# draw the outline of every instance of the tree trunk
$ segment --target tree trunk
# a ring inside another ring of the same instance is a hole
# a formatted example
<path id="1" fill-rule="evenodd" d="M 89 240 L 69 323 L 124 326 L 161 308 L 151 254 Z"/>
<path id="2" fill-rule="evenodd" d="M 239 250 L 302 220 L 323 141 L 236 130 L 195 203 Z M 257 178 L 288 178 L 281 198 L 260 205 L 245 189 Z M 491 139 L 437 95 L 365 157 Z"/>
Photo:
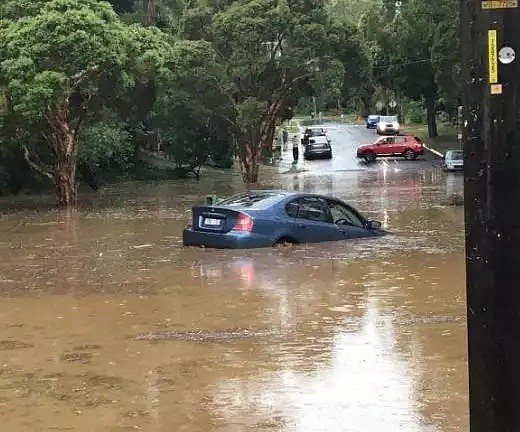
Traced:
<path id="1" fill-rule="evenodd" d="M 372 95 L 368 96 L 363 95 L 365 96 L 361 96 L 361 114 L 365 119 L 369 114 L 374 114 L 371 110 L 371 96 Z"/>
<path id="2" fill-rule="evenodd" d="M 48 111 L 46 116 L 51 132 L 47 139 L 55 155 L 55 167 L 53 175 L 54 184 L 60 207 L 65 208 L 72 208 L 76 206 L 78 201 L 76 174 L 77 170 L 78 143 L 77 141 L 79 121 L 75 128 L 71 127 L 68 117 L 68 113 L 66 109 L 58 107 L 53 110 Z"/>
<path id="3" fill-rule="evenodd" d="M 240 153 L 240 157 L 242 176 L 244 182 L 250 184 L 258 182 L 260 162 L 261 162 L 261 145 L 256 141 L 249 140 L 242 143 L 242 147 Z"/>
<path id="4" fill-rule="evenodd" d="M 71 208 L 77 205 L 78 200 L 76 176 L 77 166 L 77 160 L 76 155 L 58 154 L 55 169 L 55 188 L 58 198 L 60 207 L 67 208 Z"/>
<path id="5" fill-rule="evenodd" d="M 276 125 L 276 120 L 279 116 L 280 110 L 283 103 L 279 100 L 271 103 L 271 104 L 259 120 L 257 124 L 253 126 L 249 126 L 249 131 L 238 139 L 241 168 L 243 181 L 246 183 L 257 183 L 258 181 L 262 153 L 262 149 L 267 146 L 272 147 Z"/>
<path id="6" fill-rule="evenodd" d="M 438 135 L 436 119 L 436 111 L 435 100 L 433 96 L 428 96 L 426 99 L 427 116 L 428 130 L 428 134 L 430 138 L 436 138 Z"/>
<path id="7" fill-rule="evenodd" d="M 156 0 L 143 0 L 143 24 L 146 26 L 155 26 L 157 21 Z"/>

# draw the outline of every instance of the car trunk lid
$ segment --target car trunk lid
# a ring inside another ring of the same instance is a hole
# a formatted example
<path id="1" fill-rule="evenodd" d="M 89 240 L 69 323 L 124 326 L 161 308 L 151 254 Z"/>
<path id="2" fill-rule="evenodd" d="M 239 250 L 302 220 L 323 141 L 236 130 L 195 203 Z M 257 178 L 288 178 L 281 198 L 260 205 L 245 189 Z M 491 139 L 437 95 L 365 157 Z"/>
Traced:
<path id="1" fill-rule="evenodd" d="M 315 150 L 324 149 L 328 149 L 329 147 L 330 146 L 326 143 L 314 143 L 309 145 L 310 149 Z"/>
<path id="2" fill-rule="evenodd" d="M 243 212 L 225 207 L 211 206 L 196 206 L 192 208 L 192 226 L 195 231 L 217 232 L 224 233 L 233 230 L 236 226 L 240 226 L 240 230 L 247 231 L 246 226 L 249 215 Z M 252 219 L 250 223 L 252 227 Z"/>

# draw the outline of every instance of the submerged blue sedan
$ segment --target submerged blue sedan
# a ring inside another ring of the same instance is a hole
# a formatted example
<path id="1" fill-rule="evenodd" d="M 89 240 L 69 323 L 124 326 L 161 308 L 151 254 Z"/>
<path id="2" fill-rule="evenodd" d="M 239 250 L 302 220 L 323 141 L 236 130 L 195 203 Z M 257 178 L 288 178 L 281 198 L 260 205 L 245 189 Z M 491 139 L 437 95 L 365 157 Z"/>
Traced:
<path id="1" fill-rule="evenodd" d="M 352 207 L 341 201 L 330 197 L 305 193 L 270 190 L 260 190 L 235 195 L 212 204 L 192 207 L 191 223 L 183 230 L 183 244 L 187 246 L 200 246 L 216 248 L 253 248 L 266 247 L 289 243 L 295 244 L 345 240 L 354 238 L 382 236 L 386 233 L 379 222 L 368 220 Z"/>

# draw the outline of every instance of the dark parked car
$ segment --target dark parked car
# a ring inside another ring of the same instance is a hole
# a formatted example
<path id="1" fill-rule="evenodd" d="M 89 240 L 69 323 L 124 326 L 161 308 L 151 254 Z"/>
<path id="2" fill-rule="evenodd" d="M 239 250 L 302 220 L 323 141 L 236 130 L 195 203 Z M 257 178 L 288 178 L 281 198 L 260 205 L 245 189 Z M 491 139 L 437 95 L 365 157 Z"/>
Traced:
<path id="1" fill-rule="evenodd" d="M 328 136 L 326 131 L 323 127 L 313 126 L 305 129 L 301 142 L 304 146 L 308 144 L 311 137 L 326 136 L 324 137 Z"/>
<path id="2" fill-rule="evenodd" d="M 326 136 L 317 136 L 315 137 L 309 138 L 309 143 L 305 146 L 304 155 L 304 159 L 310 160 L 311 159 L 321 158 L 332 159 L 332 149 L 329 141 Z"/>
<path id="3" fill-rule="evenodd" d="M 377 115 L 369 115 L 366 120 L 366 128 L 370 129 L 374 129 L 376 128 L 378 123 L 379 123 L 379 116 Z"/>
<path id="4" fill-rule="evenodd" d="M 288 243 L 307 243 L 344 240 L 356 238 L 381 236 L 385 234 L 379 222 L 368 220 L 352 207 L 341 201 L 330 197 L 303 193 L 272 190 L 259 190 L 236 195 L 220 201 L 213 205 L 193 206 L 191 223 L 183 230 L 183 244 L 189 246 L 201 246 L 217 248 L 256 248 Z"/>

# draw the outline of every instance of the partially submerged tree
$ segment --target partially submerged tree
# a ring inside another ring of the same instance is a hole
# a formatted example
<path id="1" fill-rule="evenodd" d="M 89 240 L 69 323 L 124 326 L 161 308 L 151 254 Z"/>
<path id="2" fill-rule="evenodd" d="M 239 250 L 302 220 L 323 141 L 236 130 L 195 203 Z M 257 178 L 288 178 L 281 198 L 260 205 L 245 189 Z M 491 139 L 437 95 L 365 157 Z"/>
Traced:
<path id="1" fill-rule="evenodd" d="M 28 162 L 42 174 L 52 180 L 61 206 L 74 206 L 77 202 L 77 181 L 76 176 L 80 146 L 80 133 L 84 124 L 94 114 L 90 109 L 92 101 L 97 97 L 101 78 L 111 75 L 121 75 L 128 78 L 128 74 L 122 74 L 123 68 L 128 71 L 132 56 L 139 56 L 138 49 L 150 50 L 155 47 L 142 43 L 142 31 L 122 24 L 109 4 L 99 0 L 49 0 L 33 15 L 4 22 L 0 31 L 0 78 L 7 88 L 12 112 L 23 122 L 24 128 L 20 128 L 20 133 L 35 125 L 41 128 L 41 134 L 54 155 L 54 167 L 44 166 L 36 154 L 37 148 L 31 148 L 22 139 L 21 144 Z M 141 40 L 138 48 L 136 40 Z"/>

